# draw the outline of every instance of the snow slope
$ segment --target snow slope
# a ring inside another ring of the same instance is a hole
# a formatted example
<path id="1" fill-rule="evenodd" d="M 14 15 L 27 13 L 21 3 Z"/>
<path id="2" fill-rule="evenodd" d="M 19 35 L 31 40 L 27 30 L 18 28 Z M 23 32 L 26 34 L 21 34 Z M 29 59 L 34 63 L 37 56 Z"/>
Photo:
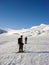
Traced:
<path id="1" fill-rule="evenodd" d="M 49 65 L 49 25 L 41 24 L 42 25 L 32 27 L 29 29 L 15 30 L 10 29 L 6 29 L 7 33 L 3 34 L 5 33 L 1 34 L 0 35 L 0 65 Z M 19 48 L 18 43 L 17 45 L 18 40 L 17 42 L 18 37 L 22 34 L 23 36 L 23 43 L 24 41 L 25 36 L 27 36 L 28 40 L 27 44 L 24 44 L 24 49 L 25 53 L 17 53 Z"/>

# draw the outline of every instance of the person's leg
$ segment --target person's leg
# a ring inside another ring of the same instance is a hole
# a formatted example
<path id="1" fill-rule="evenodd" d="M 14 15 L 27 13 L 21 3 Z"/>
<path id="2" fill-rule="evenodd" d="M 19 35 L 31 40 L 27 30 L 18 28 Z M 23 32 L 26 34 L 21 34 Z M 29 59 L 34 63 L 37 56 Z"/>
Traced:
<path id="1" fill-rule="evenodd" d="M 19 46 L 19 53 L 20 51 L 20 44 Z"/>
<path id="2" fill-rule="evenodd" d="M 23 52 L 23 45 L 19 45 L 19 52 Z"/>
<path id="3" fill-rule="evenodd" d="M 22 53 L 23 51 L 23 44 L 22 46 Z"/>
<path id="4" fill-rule="evenodd" d="M 18 51 L 23 52 L 23 45 L 20 45 L 20 50 Z"/>
<path id="5" fill-rule="evenodd" d="M 22 52 L 22 45 L 19 45 L 19 52 Z"/>

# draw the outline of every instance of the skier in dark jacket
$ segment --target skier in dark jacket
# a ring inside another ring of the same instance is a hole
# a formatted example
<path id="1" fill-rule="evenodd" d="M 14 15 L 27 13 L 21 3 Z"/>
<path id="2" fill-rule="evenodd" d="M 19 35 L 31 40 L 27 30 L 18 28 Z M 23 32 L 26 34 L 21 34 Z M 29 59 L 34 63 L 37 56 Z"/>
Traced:
<path id="1" fill-rule="evenodd" d="M 23 52 L 23 36 L 21 34 L 21 38 L 18 38 L 19 50 L 19 52 Z"/>
<path id="2" fill-rule="evenodd" d="M 27 37 L 25 37 L 25 44 L 27 44 Z"/>

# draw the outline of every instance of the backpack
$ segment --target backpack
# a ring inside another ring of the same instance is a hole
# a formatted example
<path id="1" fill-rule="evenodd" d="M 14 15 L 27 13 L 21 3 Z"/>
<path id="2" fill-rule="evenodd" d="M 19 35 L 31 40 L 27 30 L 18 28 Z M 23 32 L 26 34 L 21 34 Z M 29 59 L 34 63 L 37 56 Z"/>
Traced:
<path id="1" fill-rule="evenodd" d="M 18 38 L 18 44 L 22 44 L 22 38 Z"/>

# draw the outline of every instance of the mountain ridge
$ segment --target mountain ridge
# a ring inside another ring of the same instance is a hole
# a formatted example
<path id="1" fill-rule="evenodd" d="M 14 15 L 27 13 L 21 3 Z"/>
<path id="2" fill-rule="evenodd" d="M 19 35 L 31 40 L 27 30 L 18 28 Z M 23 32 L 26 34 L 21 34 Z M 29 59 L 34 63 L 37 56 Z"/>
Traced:
<path id="1" fill-rule="evenodd" d="M 41 25 L 30 27 L 32 28 L 24 29 L 24 28 L 20 30 L 16 30 L 8 28 L 5 29 L 3 28 L 0 29 L 0 34 L 6 33 L 7 34 L 12 34 L 17 33 L 21 35 L 30 35 L 34 36 L 39 35 L 44 33 L 45 34 L 46 34 L 49 33 L 49 25 L 45 24 L 39 24 Z M 48 33 L 46 33 L 46 32 L 47 32 Z"/>

